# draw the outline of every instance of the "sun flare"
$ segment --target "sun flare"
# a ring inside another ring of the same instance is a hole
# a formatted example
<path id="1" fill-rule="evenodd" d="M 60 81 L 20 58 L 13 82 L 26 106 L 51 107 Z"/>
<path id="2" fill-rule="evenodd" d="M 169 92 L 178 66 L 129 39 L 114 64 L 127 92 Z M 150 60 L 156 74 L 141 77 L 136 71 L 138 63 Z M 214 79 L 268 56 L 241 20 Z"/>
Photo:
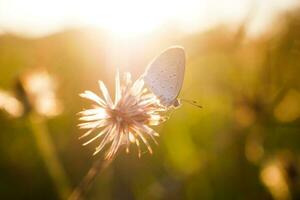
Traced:
<path id="1" fill-rule="evenodd" d="M 149 32 L 159 28 L 165 29 L 165 25 L 170 26 L 174 26 L 185 32 L 192 32 L 198 30 L 203 30 L 216 24 L 230 22 L 242 22 L 248 14 L 252 7 L 255 7 L 255 15 L 259 24 L 253 26 L 266 27 L 266 21 L 270 21 L 270 17 L 277 11 L 293 6 L 297 0 L 288 0 L 286 1 L 274 0 L 272 6 L 266 0 L 257 2 L 250 0 L 209 0 L 188 0 L 184 1 L 174 0 L 154 0 L 150 1 L 138 0 L 130 0 L 126 1 L 118 0 L 103 1 L 89 0 L 85 1 L 57 0 L 47 1 L 29 0 L 25 1 L 13 0 L 8 1 L 0 1 L 0 33 L 6 30 L 31 35 L 42 35 L 58 31 L 62 29 L 73 27 L 81 27 L 89 26 L 101 28 L 120 36 L 134 36 Z"/>

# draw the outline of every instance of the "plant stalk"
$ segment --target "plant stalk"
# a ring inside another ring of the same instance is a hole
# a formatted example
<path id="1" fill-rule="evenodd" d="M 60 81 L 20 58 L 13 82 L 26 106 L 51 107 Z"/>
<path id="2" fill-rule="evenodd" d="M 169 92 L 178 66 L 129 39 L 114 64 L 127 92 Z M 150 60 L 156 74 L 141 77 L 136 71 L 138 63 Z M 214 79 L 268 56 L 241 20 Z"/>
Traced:
<path id="1" fill-rule="evenodd" d="M 80 200 L 84 199 L 91 186 L 95 180 L 98 174 L 99 174 L 105 170 L 111 163 L 114 159 L 114 156 L 113 158 L 105 160 L 106 159 L 99 159 L 94 162 L 92 166 L 88 172 L 77 187 L 75 188 L 69 198 L 69 200 Z"/>
<path id="2" fill-rule="evenodd" d="M 38 148 L 42 158 L 43 158 L 45 165 L 55 185 L 56 189 L 58 192 L 60 199 L 66 199 L 70 192 L 70 188 L 69 183 L 63 168 L 58 158 L 54 147 L 51 139 L 49 135 L 48 130 L 43 117 L 35 113 L 29 113 L 28 115 L 30 126 Z"/>

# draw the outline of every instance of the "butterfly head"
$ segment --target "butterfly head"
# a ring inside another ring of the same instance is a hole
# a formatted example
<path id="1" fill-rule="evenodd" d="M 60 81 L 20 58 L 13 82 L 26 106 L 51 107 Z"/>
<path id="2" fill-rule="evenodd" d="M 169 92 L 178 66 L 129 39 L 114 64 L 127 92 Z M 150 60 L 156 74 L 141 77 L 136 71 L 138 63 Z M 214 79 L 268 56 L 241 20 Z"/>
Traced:
<path id="1" fill-rule="evenodd" d="M 180 107 L 182 105 L 180 100 L 179 99 L 175 99 L 172 104 L 171 107 L 175 108 L 176 109 Z"/>
<path id="2" fill-rule="evenodd" d="M 162 105 L 168 109 L 176 109 L 180 107 L 181 105 L 181 101 L 178 99 L 177 98 L 173 100 L 171 99 L 166 99 L 160 96 L 159 95 L 160 104 Z"/>

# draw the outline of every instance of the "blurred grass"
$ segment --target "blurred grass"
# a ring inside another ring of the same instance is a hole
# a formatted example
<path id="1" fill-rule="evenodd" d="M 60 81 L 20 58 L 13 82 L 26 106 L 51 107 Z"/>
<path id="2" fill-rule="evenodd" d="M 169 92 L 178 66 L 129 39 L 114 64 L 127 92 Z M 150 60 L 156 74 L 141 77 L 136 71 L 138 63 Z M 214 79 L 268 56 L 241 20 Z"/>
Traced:
<path id="1" fill-rule="evenodd" d="M 77 95 L 86 89 L 97 91 L 97 80 L 101 79 L 109 85 L 109 90 L 113 91 L 113 75 L 118 66 L 123 71 L 130 71 L 136 77 L 143 72 L 148 61 L 169 45 L 179 44 L 184 46 L 188 54 L 185 80 L 181 96 L 199 101 L 204 108 L 200 110 L 188 105 L 184 105 L 172 115 L 171 119 L 157 129 L 161 136 L 159 140 L 160 145 L 154 148 L 154 156 L 144 155 L 139 160 L 134 152 L 128 156 L 122 153 L 107 171 L 99 176 L 89 195 L 90 199 L 236 199 L 275 199 L 268 187 L 263 185 L 260 174 L 262 169 L 269 160 L 277 160 L 282 166 L 282 174 L 289 187 L 293 199 L 300 199 L 299 183 L 300 119 L 299 105 L 300 85 L 299 77 L 300 71 L 300 16 L 297 10 L 278 18 L 271 30 L 257 38 L 248 38 L 242 26 L 234 30 L 223 25 L 202 33 L 186 36 L 175 34 L 170 30 L 152 33 L 143 38 L 132 39 L 124 42 L 112 41 L 110 37 L 99 30 L 71 30 L 38 39 L 28 39 L 8 34 L 0 36 L 0 88 L 9 90 L 14 87 L 17 76 L 29 68 L 44 66 L 59 80 L 59 96 L 65 106 L 63 114 L 47 122 L 51 137 L 71 183 L 74 187 L 86 173 L 94 160 L 92 156 L 92 147 L 82 147 L 78 137 L 80 133 L 76 126 L 77 119 L 76 113 L 87 106 Z M 0 116 L 0 193 L 1 199 L 58 199 L 57 194 L 40 156 L 32 135 L 26 126 L 26 119 L 11 119 L 1 111 Z"/>
<path id="2" fill-rule="evenodd" d="M 48 130 L 45 123 L 45 119 L 41 116 L 35 113 L 30 113 L 28 117 L 28 126 L 30 126 L 34 137 L 35 139 L 37 148 L 41 155 L 41 158 L 44 159 L 45 165 L 52 179 L 58 193 L 60 199 L 66 199 L 71 191 L 70 187 L 69 186 L 68 179 L 65 174 L 64 169 L 61 165 L 59 158 L 57 157 L 55 148 L 52 143 L 52 139 L 49 136 Z"/>

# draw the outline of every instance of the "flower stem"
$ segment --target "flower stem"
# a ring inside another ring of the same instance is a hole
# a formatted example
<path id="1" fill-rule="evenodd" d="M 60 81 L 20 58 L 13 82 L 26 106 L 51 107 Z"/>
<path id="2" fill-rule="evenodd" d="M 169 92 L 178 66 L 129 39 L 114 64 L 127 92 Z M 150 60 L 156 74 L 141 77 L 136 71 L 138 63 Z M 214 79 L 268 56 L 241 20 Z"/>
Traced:
<path id="1" fill-rule="evenodd" d="M 66 199 L 70 192 L 70 190 L 69 183 L 62 166 L 56 154 L 55 149 L 52 143 L 52 141 L 49 135 L 47 127 L 43 118 L 44 117 L 42 117 L 35 113 L 29 113 L 28 117 L 30 125 L 32 132 L 37 144 L 37 146 L 46 166 L 49 173 L 54 183 L 59 195 L 60 199 Z"/>
<path id="2" fill-rule="evenodd" d="M 114 157 L 106 160 L 102 159 L 98 159 L 94 162 L 92 166 L 88 172 L 77 187 L 75 188 L 69 198 L 69 200 L 83 200 L 86 194 L 90 188 L 92 184 L 95 180 L 98 174 L 99 174 L 109 166 L 114 159 Z"/>

